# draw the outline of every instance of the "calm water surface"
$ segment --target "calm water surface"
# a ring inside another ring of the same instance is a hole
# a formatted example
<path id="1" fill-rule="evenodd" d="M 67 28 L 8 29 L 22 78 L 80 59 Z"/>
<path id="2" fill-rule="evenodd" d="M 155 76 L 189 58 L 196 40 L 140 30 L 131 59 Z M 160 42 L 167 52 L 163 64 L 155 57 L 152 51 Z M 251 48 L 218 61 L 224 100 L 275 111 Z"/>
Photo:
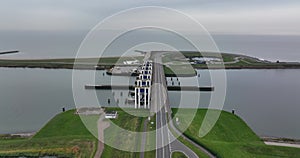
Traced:
<path id="1" fill-rule="evenodd" d="M 13 50 L 15 49 L 20 50 L 21 53 L 13 55 L 4 55 L 0 58 L 58 58 L 75 57 L 78 49 L 82 41 L 88 32 L 88 30 L 84 31 L 0 31 L 0 50 Z M 300 62 L 300 55 L 299 51 L 300 41 L 300 36 L 266 35 L 236 35 L 226 34 L 228 35 L 213 34 L 212 36 L 221 52 L 229 52 L 248 55 L 266 59 L 274 61 L 278 60 L 285 61 L 296 61 Z M 173 36 L 167 35 L 161 32 L 158 35 L 156 31 L 152 32 L 147 31 L 145 32 L 141 31 L 135 33 L 127 39 L 136 39 L 138 41 L 146 37 L 158 43 L 162 38 L 169 42 L 179 50 L 191 50 L 191 48 Z M 120 48 L 124 48 L 129 45 L 128 40 L 124 40 L 117 45 L 113 50 L 108 51 L 106 55 L 111 56 L 120 55 L 120 52 L 125 52 Z M 107 32 L 108 38 L 111 32 Z M 95 56 L 100 55 L 96 53 Z M 198 36 L 193 38 L 199 38 Z"/>
<path id="2" fill-rule="evenodd" d="M 238 115 L 242 117 L 258 135 L 263 135 L 296 138 L 300 138 L 300 126 L 299 122 L 300 118 L 300 84 L 299 80 L 300 76 L 300 70 L 227 70 L 227 91 L 224 109 L 227 110 L 236 109 Z M 5 133 L 28 132 L 35 131 L 42 127 L 45 123 L 61 110 L 63 106 L 69 108 L 74 108 L 74 103 L 72 91 L 72 70 L 25 69 L 16 69 L 0 68 L 0 133 Z M 132 106 L 124 103 L 128 95 L 126 91 L 116 91 L 113 93 L 110 91 L 97 91 L 97 95 L 102 106 L 111 106 L 116 105 L 116 100 L 119 99 L 119 105 L 124 106 Z M 210 86 L 209 72 L 205 70 L 200 70 L 200 75 L 199 82 L 201 86 Z M 103 71 L 98 71 L 96 75 L 97 84 L 109 84 L 111 80 L 110 76 L 103 75 Z M 209 102 L 210 93 L 201 93 L 201 100 L 198 107 L 205 107 Z M 177 92 L 169 92 L 170 100 L 172 106 L 177 106 L 179 96 L 181 95 Z M 133 80 L 125 77 L 117 77 L 113 79 L 120 83 L 133 83 Z M 84 90 L 84 84 L 78 86 L 84 93 L 84 95 L 88 96 L 95 92 L 90 90 Z M 182 85 L 188 84 L 191 79 L 187 78 L 179 78 Z M 84 106 L 88 106 L 93 103 L 87 99 Z M 90 72 L 88 71 L 80 71 L 84 77 Z M 184 102 L 187 108 L 189 105 L 188 98 Z M 106 102 L 109 97 L 112 101 L 110 105 Z"/>

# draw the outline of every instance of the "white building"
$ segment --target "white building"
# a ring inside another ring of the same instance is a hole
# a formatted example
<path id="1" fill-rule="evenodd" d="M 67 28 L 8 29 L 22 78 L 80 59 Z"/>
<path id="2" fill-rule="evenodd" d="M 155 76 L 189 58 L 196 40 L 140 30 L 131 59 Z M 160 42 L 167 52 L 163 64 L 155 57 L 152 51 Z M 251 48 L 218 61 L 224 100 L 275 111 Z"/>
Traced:
<path id="1" fill-rule="evenodd" d="M 117 111 L 113 111 L 109 112 L 105 112 L 105 118 L 108 119 L 115 119 L 119 116 L 118 115 Z"/>
<path id="2" fill-rule="evenodd" d="M 122 62 L 126 65 L 130 65 L 139 64 L 141 63 L 137 60 L 134 60 L 130 61 L 124 61 Z"/>

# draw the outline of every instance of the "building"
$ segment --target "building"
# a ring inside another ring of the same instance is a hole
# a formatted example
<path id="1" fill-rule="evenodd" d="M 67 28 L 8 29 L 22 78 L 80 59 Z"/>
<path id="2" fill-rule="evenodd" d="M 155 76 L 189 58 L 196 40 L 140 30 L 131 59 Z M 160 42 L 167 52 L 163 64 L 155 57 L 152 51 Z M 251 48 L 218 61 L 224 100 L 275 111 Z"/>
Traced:
<path id="1" fill-rule="evenodd" d="M 221 62 L 222 60 L 220 58 L 214 57 L 195 57 L 190 60 L 195 64 L 205 64 L 217 62 Z"/>
<path id="2" fill-rule="evenodd" d="M 108 111 L 110 112 L 105 112 L 105 118 L 108 119 L 116 119 L 118 116 L 118 112 L 116 111 Z"/>

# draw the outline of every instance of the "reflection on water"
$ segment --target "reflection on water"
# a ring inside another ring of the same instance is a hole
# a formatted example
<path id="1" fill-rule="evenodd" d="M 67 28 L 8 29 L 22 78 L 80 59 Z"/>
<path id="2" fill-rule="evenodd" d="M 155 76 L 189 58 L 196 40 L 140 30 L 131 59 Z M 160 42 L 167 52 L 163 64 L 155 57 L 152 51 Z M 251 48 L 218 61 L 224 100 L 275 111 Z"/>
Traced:
<path id="1" fill-rule="evenodd" d="M 236 109 L 236 113 L 244 119 L 253 130 L 260 135 L 300 138 L 299 114 L 300 108 L 299 104 L 300 100 L 300 85 L 299 81 L 300 75 L 300 70 L 227 70 L 227 90 L 224 108 L 226 110 Z M 28 132 L 35 131 L 45 124 L 48 120 L 61 111 L 62 107 L 74 108 L 74 101 L 72 91 L 72 70 L 66 70 L 28 69 L 16 69 L 0 68 L 0 133 L 5 133 Z M 122 90 L 97 90 L 96 95 L 101 106 L 118 106 L 133 107 L 133 105 L 126 103 L 129 91 Z M 180 101 L 187 107 L 191 107 L 192 96 L 196 93 L 200 94 L 200 101 L 198 107 L 205 108 L 209 103 L 211 92 L 185 92 L 185 97 L 180 100 L 181 96 L 180 92 L 169 92 L 170 102 L 173 107 L 177 107 Z M 172 84 L 172 79 L 175 86 L 179 81 L 181 85 L 193 85 L 194 80 L 198 80 L 200 86 L 211 86 L 209 74 L 208 70 L 200 70 L 200 77 L 190 78 L 172 78 L 168 78 L 168 85 Z M 133 84 L 134 78 L 123 77 L 119 76 L 112 78 L 106 75 L 104 71 L 98 71 L 96 74 L 96 84 Z M 85 83 L 77 86 L 83 91 L 84 106 L 95 106 L 94 102 L 90 101 L 87 97 L 96 92 L 93 90 L 84 90 L 84 84 L 92 84 L 94 83 Z M 89 71 L 79 71 L 84 76 L 88 76 Z"/>

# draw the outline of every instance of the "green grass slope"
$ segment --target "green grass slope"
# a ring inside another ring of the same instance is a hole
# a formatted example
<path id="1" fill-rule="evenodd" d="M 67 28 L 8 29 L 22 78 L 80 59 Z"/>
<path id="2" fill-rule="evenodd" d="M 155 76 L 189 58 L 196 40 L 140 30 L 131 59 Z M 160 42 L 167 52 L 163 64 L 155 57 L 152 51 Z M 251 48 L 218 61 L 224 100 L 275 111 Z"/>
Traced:
<path id="1" fill-rule="evenodd" d="M 204 146 L 215 154 L 219 157 L 229 158 L 252 157 L 266 158 L 277 157 L 288 157 L 290 158 L 295 157 L 299 157 L 300 153 L 300 149 L 294 148 L 283 147 L 269 146 L 265 145 L 260 139 L 248 126 L 241 118 L 228 112 L 222 111 L 219 119 L 215 125 L 209 133 L 205 136 L 201 138 L 199 136 L 199 130 L 207 110 L 199 109 L 196 114 L 196 115 L 188 129 L 183 133 L 188 137 L 197 143 Z M 190 117 L 188 116 L 191 112 L 190 109 L 185 109 L 185 112 L 177 115 L 177 116 L 182 123 L 178 125 L 179 130 L 185 123 L 185 117 Z M 173 109 L 173 115 L 176 113 L 177 109 Z"/>
<path id="2" fill-rule="evenodd" d="M 59 114 L 49 121 L 34 137 L 26 139 L 0 139 L 0 157 L 13 156 L 15 157 L 20 156 L 33 157 L 48 156 L 52 155 L 60 157 L 92 157 L 96 149 L 97 139 L 91 135 L 84 125 L 81 121 L 79 116 L 74 114 L 75 110 L 71 110 L 66 112 Z"/>
<path id="3" fill-rule="evenodd" d="M 72 110 L 62 113 L 59 114 L 46 124 L 33 138 L 34 139 L 43 138 L 58 137 L 62 137 L 66 138 L 71 137 L 71 138 L 78 137 L 90 139 L 94 139 L 94 136 L 90 134 L 90 133 L 82 122 L 79 116 L 74 114 L 75 110 Z"/>

